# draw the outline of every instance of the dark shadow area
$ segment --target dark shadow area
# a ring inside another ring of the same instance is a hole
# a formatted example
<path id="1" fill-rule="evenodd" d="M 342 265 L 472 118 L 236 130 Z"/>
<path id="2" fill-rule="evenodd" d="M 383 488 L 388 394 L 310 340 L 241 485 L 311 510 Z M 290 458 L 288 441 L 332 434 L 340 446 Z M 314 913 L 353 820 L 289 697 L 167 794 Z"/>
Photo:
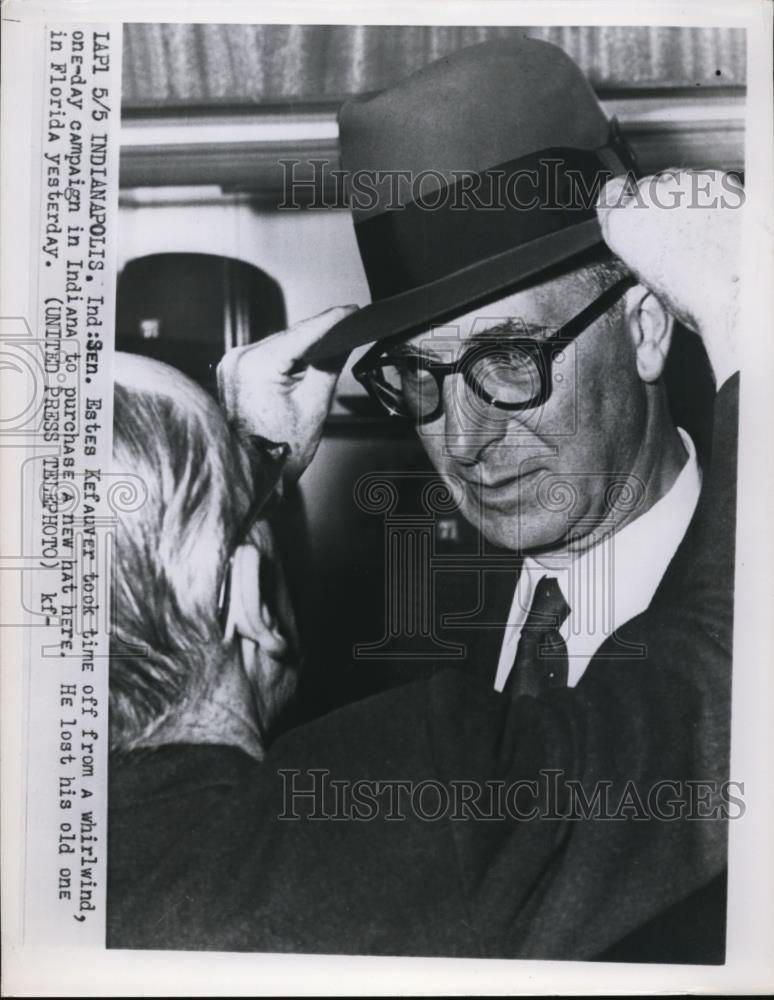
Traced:
<path id="1" fill-rule="evenodd" d="M 593 960 L 604 962 L 687 964 L 721 965 L 725 963 L 727 885 L 727 871 L 702 888 L 669 908 L 653 920 L 629 935 Z"/>
<path id="2" fill-rule="evenodd" d="M 216 394 L 215 369 L 227 348 L 255 341 L 286 326 L 284 297 L 277 282 L 257 267 L 239 259 L 202 253 L 161 253 L 140 257 L 128 262 L 118 277 L 116 319 L 116 349 L 150 357 L 175 366 L 211 393 Z"/>

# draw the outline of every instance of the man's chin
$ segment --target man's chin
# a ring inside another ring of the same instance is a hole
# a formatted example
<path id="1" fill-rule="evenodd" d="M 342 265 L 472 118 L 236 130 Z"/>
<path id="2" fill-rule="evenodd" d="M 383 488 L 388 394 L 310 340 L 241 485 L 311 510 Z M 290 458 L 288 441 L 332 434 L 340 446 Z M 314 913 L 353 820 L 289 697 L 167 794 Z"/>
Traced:
<path id="1" fill-rule="evenodd" d="M 566 534 L 566 523 L 563 518 L 561 525 L 534 523 L 514 515 L 507 517 L 476 516 L 471 517 L 464 511 L 466 517 L 490 544 L 499 548 L 526 555 L 532 553 L 548 551 L 561 547 Z"/>

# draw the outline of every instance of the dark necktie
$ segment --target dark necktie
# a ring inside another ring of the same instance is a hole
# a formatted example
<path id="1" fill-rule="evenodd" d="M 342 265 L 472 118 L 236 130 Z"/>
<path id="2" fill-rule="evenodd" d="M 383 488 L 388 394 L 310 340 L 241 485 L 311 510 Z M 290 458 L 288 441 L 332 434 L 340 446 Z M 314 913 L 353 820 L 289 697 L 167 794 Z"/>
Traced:
<path id="1" fill-rule="evenodd" d="M 566 686 L 568 671 L 567 649 L 559 631 L 570 611 L 556 579 L 543 576 L 536 587 L 532 605 L 521 631 L 513 666 L 504 686 L 504 691 L 515 696 L 525 694 L 536 696 L 553 688 Z"/>

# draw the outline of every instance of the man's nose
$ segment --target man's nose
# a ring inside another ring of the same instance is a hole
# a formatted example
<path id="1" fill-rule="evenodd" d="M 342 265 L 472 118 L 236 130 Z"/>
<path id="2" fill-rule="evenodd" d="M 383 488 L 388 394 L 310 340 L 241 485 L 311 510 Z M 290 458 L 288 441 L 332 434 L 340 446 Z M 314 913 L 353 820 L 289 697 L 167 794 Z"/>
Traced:
<path id="1" fill-rule="evenodd" d="M 443 389 L 443 421 L 440 431 L 443 435 L 445 450 L 449 457 L 465 465 L 473 465 L 480 461 L 486 448 L 504 435 L 507 425 L 507 417 L 471 392 L 460 374 L 446 378 Z"/>

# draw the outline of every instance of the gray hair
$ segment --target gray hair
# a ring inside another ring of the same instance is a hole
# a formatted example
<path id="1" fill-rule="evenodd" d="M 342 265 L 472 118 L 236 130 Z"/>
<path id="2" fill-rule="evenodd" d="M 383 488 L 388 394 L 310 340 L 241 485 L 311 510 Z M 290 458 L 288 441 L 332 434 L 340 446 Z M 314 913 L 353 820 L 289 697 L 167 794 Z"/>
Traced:
<path id="1" fill-rule="evenodd" d="M 589 262 L 580 267 L 576 274 L 583 283 L 588 285 L 592 294 L 600 294 L 606 289 L 629 273 L 624 263 L 618 258 L 611 254 L 597 251 Z"/>
<path id="2" fill-rule="evenodd" d="M 127 750 L 145 740 L 175 712 L 208 696 L 228 652 L 222 642 L 217 616 L 217 600 L 221 577 L 235 528 L 250 506 L 250 463 L 215 402 L 176 369 L 149 359 L 117 354 L 114 405 L 113 469 L 141 477 L 148 495 L 138 510 L 119 516 L 111 599 L 115 618 L 110 641 L 110 741 L 112 750 Z"/>

